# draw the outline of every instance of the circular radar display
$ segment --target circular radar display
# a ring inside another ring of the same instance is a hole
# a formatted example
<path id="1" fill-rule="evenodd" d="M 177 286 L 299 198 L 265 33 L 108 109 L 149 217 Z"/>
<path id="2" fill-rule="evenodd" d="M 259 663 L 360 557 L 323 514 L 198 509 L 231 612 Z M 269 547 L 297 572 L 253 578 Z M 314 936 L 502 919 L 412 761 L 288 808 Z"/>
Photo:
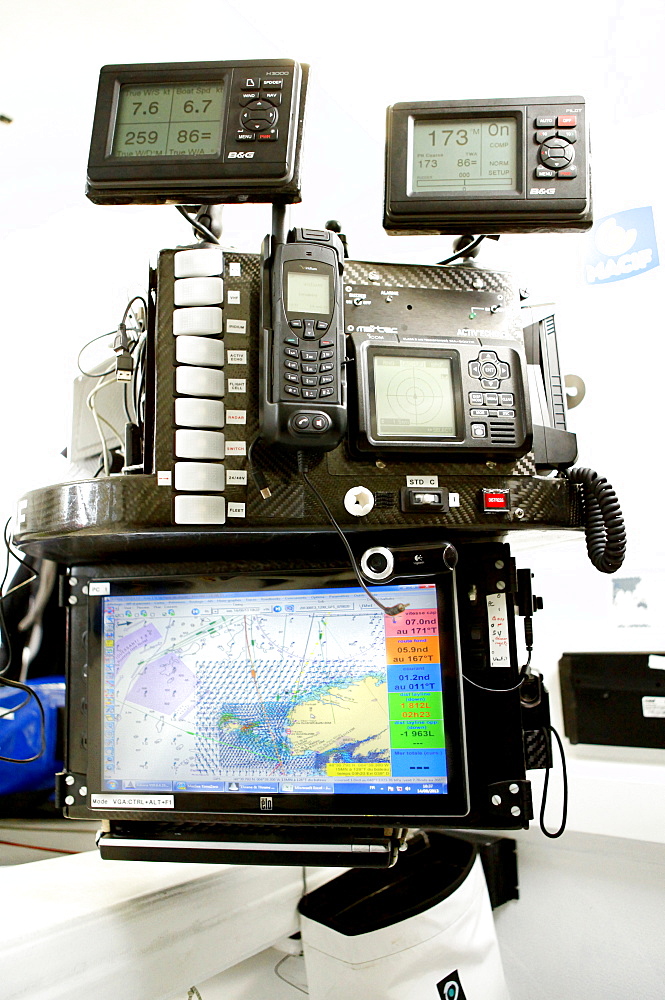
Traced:
<path id="1" fill-rule="evenodd" d="M 422 358 L 375 355 L 374 360 L 374 398 L 377 435 L 382 438 L 429 438 L 450 437 L 455 435 L 454 402 L 450 358 Z"/>

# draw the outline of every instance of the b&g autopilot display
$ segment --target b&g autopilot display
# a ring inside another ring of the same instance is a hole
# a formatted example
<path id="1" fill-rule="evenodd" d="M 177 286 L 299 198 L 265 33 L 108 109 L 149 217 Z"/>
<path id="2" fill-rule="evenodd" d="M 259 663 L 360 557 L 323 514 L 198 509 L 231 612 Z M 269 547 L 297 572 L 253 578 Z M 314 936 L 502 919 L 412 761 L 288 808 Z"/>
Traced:
<path id="1" fill-rule="evenodd" d="M 384 227 L 389 233 L 477 233 L 582 231 L 592 226 L 588 136 L 585 120 L 585 100 L 579 96 L 557 97 L 428 102 L 396 104 L 387 110 L 386 165 Z"/>

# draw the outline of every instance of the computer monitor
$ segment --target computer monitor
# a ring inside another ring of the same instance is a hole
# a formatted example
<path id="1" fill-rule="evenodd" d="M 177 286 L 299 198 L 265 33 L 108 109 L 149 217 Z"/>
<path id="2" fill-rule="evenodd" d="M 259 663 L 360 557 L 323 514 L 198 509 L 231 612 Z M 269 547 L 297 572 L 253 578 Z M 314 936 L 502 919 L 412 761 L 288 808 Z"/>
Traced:
<path id="1" fill-rule="evenodd" d="M 95 580 L 88 584 L 88 807 L 94 815 L 119 817 L 139 811 L 147 817 L 218 819 L 269 814 L 277 819 L 367 818 L 417 818 L 465 815 L 468 805 L 453 574 L 376 588 L 384 604 L 405 603 L 408 608 L 395 618 L 383 614 L 345 570 L 329 574 L 285 573 L 229 576 L 153 577 Z"/>

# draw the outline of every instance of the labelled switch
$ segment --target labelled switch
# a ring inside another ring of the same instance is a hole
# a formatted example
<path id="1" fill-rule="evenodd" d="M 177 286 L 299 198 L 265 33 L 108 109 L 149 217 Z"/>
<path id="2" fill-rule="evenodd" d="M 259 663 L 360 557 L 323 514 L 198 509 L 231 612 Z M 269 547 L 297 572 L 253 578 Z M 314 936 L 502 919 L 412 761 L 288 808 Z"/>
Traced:
<path id="1" fill-rule="evenodd" d="M 174 284 L 174 305 L 184 307 L 215 305 L 223 302 L 223 280 L 219 277 L 192 277 L 177 279 Z"/>
<path id="2" fill-rule="evenodd" d="M 176 278 L 213 276 L 222 274 L 224 267 L 224 251 L 220 248 L 198 248 L 179 251 L 174 254 L 174 272 Z"/>
<path id="3" fill-rule="evenodd" d="M 175 379 L 176 392 L 180 394 L 202 397 L 223 397 L 225 390 L 224 373 L 216 369 L 212 369 L 192 366 L 178 366 L 176 370 Z"/>
<path id="4" fill-rule="evenodd" d="M 484 513 L 500 513 L 509 512 L 511 508 L 510 499 L 510 490 L 506 489 L 497 489 L 483 488 L 481 496 L 482 509 Z"/>
<path id="5" fill-rule="evenodd" d="M 199 460 L 222 460 L 225 456 L 225 436 L 222 432 L 207 430 L 178 429 L 175 433 L 175 457 Z"/>
<path id="6" fill-rule="evenodd" d="M 223 314 L 220 306 L 201 306 L 176 309 L 173 314 L 173 335 L 210 335 L 221 334 L 223 327 Z"/>
<path id="7" fill-rule="evenodd" d="M 192 462 L 175 462 L 174 488 L 179 491 L 204 492 L 223 492 L 225 488 L 225 469 L 222 463 Z"/>
<path id="8" fill-rule="evenodd" d="M 175 524 L 224 524 L 226 519 L 226 501 L 224 497 L 189 494 L 182 494 L 175 497 L 174 510 L 174 518 Z"/>
<path id="9" fill-rule="evenodd" d="M 224 403 L 219 400 L 192 398 L 176 398 L 175 403 L 175 422 L 177 426 L 222 429 L 225 424 L 225 410 Z"/>
<path id="10" fill-rule="evenodd" d="M 448 490 L 441 488 L 419 488 L 403 487 L 400 492 L 400 507 L 403 512 L 418 512 L 423 513 L 442 512 L 447 513 L 449 509 L 448 496 Z"/>
<path id="11" fill-rule="evenodd" d="M 176 361 L 183 364 L 213 367 L 220 367 L 224 366 L 225 352 L 223 340 L 193 336 L 179 336 L 176 340 Z"/>

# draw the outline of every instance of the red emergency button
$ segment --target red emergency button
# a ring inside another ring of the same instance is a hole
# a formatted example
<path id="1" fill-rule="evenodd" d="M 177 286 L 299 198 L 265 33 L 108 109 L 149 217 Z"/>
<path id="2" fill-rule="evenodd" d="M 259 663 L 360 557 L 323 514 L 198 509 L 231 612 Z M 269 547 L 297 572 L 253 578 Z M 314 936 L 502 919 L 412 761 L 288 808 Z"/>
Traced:
<path id="1" fill-rule="evenodd" d="M 557 123 L 558 127 L 563 127 L 568 128 L 577 126 L 577 115 L 559 115 L 557 118 Z"/>
<path id="2" fill-rule="evenodd" d="M 496 512 L 508 512 L 510 509 L 510 490 L 505 490 L 484 488 L 482 491 L 482 504 L 483 512 L 487 513 Z"/>

